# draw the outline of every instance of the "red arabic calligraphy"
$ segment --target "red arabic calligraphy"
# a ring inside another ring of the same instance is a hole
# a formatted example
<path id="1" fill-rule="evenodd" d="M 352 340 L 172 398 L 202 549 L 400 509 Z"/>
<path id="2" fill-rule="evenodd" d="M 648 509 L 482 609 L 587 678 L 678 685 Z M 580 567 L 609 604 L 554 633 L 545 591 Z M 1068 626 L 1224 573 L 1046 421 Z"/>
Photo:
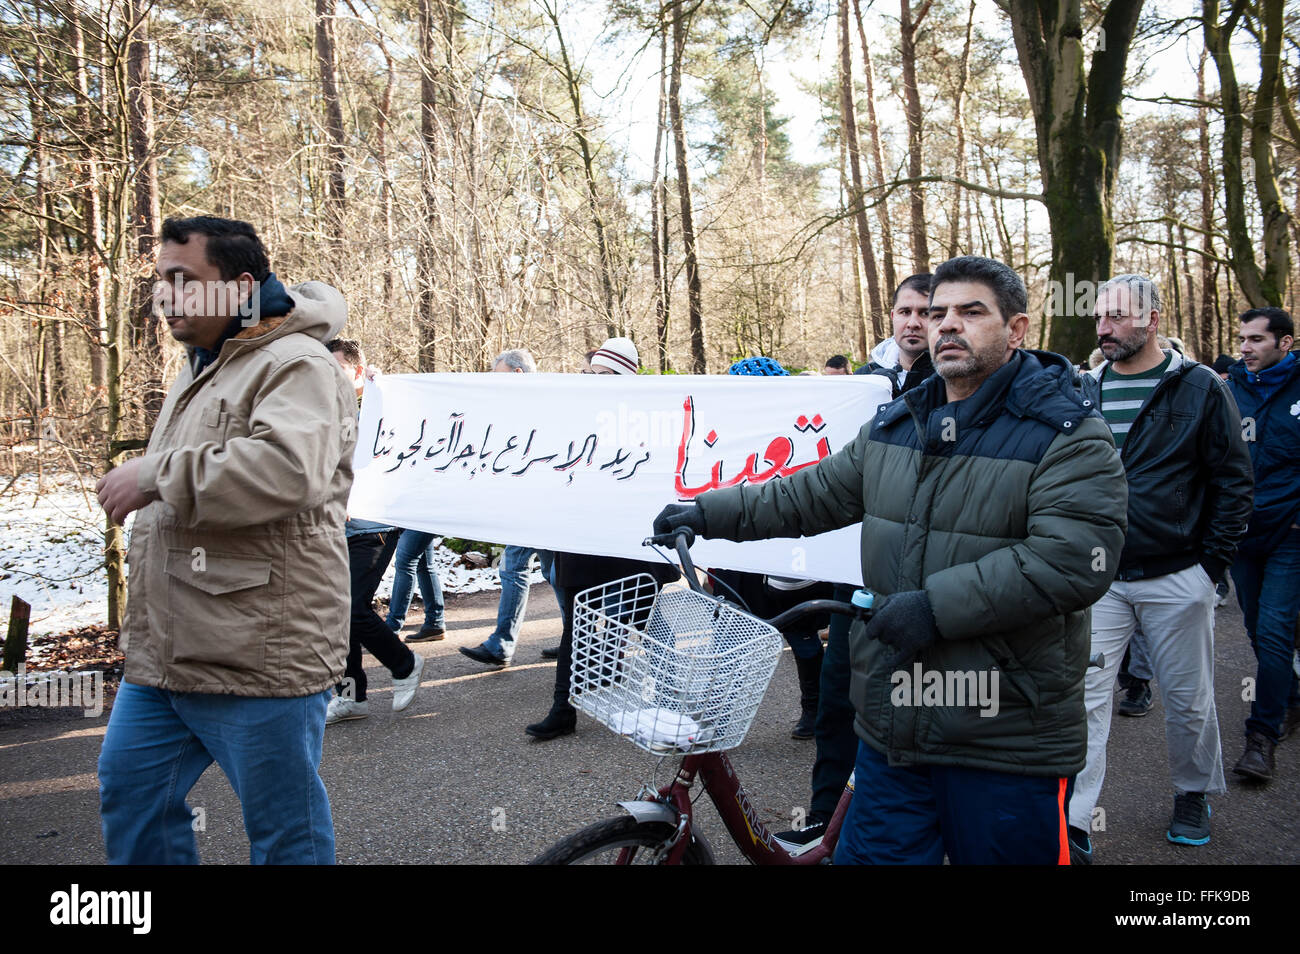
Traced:
<path id="1" fill-rule="evenodd" d="M 688 395 L 684 402 L 684 417 L 682 435 L 678 446 L 677 463 L 674 476 L 676 493 L 680 499 L 691 499 L 707 491 L 734 486 L 741 483 L 762 483 L 774 478 L 788 476 L 829 456 L 831 452 L 827 438 L 823 437 L 817 443 L 818 458 L 796 464 L 791 463 L 794 452 L 793 442 L 787 437 L 779 436 L 771 440 L 761 456 L 757 453 L 749 454 L 740 472 L 728 478 L 723 477 L 723 460 L 713 463 L 708 481 L 698 486 L 686 486 L 686 471 L 689 461 L 689 450 L 695 427 L 693 397 Z M 711 446 L 716 439 L 716 432 L 711 431 L 709 436 L 714 440 L 705 440 L 706 446 Z M 801 431 L 807 428 L 807 417 L 801 417 Z M 815 419 L 820 423 L 820 414 Z"/>

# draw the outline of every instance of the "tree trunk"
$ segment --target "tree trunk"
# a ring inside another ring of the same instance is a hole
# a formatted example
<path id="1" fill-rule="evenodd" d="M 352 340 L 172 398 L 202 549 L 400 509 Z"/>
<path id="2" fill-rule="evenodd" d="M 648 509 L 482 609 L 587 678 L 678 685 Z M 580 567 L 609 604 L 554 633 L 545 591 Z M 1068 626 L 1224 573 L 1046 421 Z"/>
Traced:
<path id="1" fill-rule="evenodd" d="M 107 376 L 105 364 L 106 334 L 106 315 L 104 297 L 103 250 L 101 240 L 102 215 L 100 200 L 100 137 L 93 122 L 84 27 L 79 8 L 70 2 L 67 6 L 67 15 L 72 33 L 76 92 L 76 120 L 82 144 L 80 177 L 82 184 L 81 205 L 83 234 L 81 248 L 86 268 L 86 305 L 83 322 L 89 342 L 92 385 L 96 391 L 96 405 L 107 392 Z"/>
<path id="2" fill-rule="evenodd" d="M 1200 200 L 1201 256 L 1200 269 L 1201 289 L 1197 346 L 1202 359 L 1212 361 L 1211 355 L 1217 356 L 1217 336 L 1215 327 L 1216 307 L 1216 280 L 1217 268 L 1213 262 L 1214 180 L 1211 165 L 1208 108 L 1202 105 L 1197 109 L 1198 140 L 1199 150 L 1198 173 L 1201 181 Z M 1203 50 L 1198 64 L 1197 99 L 1202 104 L 1206 102 L 1205 69 L 1207 53 Z"/>
<path id="3" fill-rule="evenodd" d="M 859 0 L 853 0 L 853 12 L 863 56 L 867 118 L 870 132 L 873 184 L 875 188 L 883 188 L 885 181 L 882 147 L 874 95 L 874 67 L 863 24 Z M 878 222 L 886 288 L 884 293 L 891 297 L 898 284 L 895 266 L 892 223 L 890 219 L 887 201 L 876 202 L 876 213 Z"/>
<path id="4" fill-rule="evenodd" d="M 1256 194 L 1262 218 L 1264 269 L 1259 268 L 1245 211 L 1245 188 L 1242 161 L 1244 121 L 1241 93 L 1231 54 L 1231 38 L 1248 5 L 1241 0 L 1234 3 L 1225 23 L 1219 24 L 1219 0 L 1203 0 L 1202 24 L 1206 47 L 1214 58 L 1218 72 L 1224 124 L 1222 161 L 1228 238 L 1232 270 L 1247 301 L 1252 307 L 1281 306 L 1289 269 L 1289 215 L 1281 201 L 1272 146 L 1272 125 L 1280 79 L 1283 3 L 1279 0 L 1261 0 L 1259 7 L 1261 15 L 1259 26 L 1261 74 L 1252 110 L 1250 150 Z"/>
<path id="5" fill-rule="evenodd" d="M 1051 280 L 1062 290 L 1107 278 L 1111 271 L 1114 242 L 1112 208 L 1115 179 L 1122 154 L 1121 104 L 1127 58 L 1143 0 L 1109 0 L 1100 25 L 1104 42 L 1095 51 L 1085 77 L 1081 1 L 999 0 L 1010 14 L 1012 29 L 1034 116 L 1040 172 L 1052 236 Z M 1048 348 L 1081 362 L 1095 346 L 1095 327 L 1092 315 L 1072 315 L 1072 301 L 1064 314 L 1052 317 Z"/>
<path id="6" fill-rule="evenodd" d="M 654 169 L 651 187 L 651 252 L 659 373 L 664 374 L 668 369 L 668 338 L 669 320 L 667 291 L 666 246 L 666 198 L 663 170 L 663 143 L 666 135 L 667 115 L 667 64 L 668 28 L 661 13 L 659 19 L 660 45 L 660 63 L 656 134 L 654 153 Z"/>
<path id="7" fill-rule="evenodd" d="M 862 271 L 867 289 L 865 306 L 870 318 L 872 336 L 877 342 L 885 335 L 878 276 L 866 210 L 854 98 L 852 64 L 848 12 L 849 0 L 839 0 L 837 7 L 840 47 L 840 100 L 841 122 L 848 153 L 848 164 L 851 185 L 848 207 L 852 211 Z M 869 353 L 867 326 L 868 315 L 860 309 L 855 322 L 859 349 L 864 355 Z"/>
<path id="8" fill-rule="evenodd" d="M 334 0 L 315 0 L 315 53 L 319 67 L 327 133 L 329 142 L 326 152 L 328 169 L 327 180 L 326 219 L 329 242 L 337 249 L 342 245 L 345 204 L 345 166 L 343 118 L 336 75 L 336 66 Z"/>
<path id="9" fill-rule="evenodd" d="M 142 12 L 140 0 L 128 0 L 126 14 L 131 34 L 128 50 L 127 71 L 129 110 L 128 124 L 133 173 L 135 179 L 133 220 L 140 277 L 134 290 L 133 315 L 131 343 L 142 357 L 145 373 L 143 400 L 146 430 L 151 430 L 161 408 L 165 394 L 162 379 L 163 357 L 160 324 L 153 316 L 151 267 L 161 219 L 157 161 L 154 140 L 154 118 L 147 23 Z"/>
<path id="10" fill-rule="evenodd" d="M 384 225 L 385 247 L 384 255 L 385 259 L 381 287 L 385 312 L 391 314 L 394 306 L 395 277 L 394 254 L 395 229 L 394 216 L 394 188 L 389 164 L 387 136 L 391 118 L 392 100 L 396 76 L 394 59 L 380 33 L 378 43 L 386 65 L 385 81 L 376 126 L 376 158 L 381 177 L 381 202 Z"/>
<path id="11" fill-rule="evenodd" d="M 976 0 L 971 0 L 960 62 L 959 75 L 954 98 L 954 124 L 956 135 L 954 166 L 954 177 L 959 180 L 966 179 L 966 134 L 964 116 L 964 101 L 969 78 L 969 69 L 973 28 L 973 20 L 976 8 Z M 948 246 L 948 257 L 959 256 L 961 213 L 961 208 L 964 190 L 954 182 L 951 203 L 951 219 Z"/>
<path id="12" fill-rule="evenodd" d="M 910 0 L 900 0 L 900 46 L 908 136 L 909 177 L 915 181 L 923 174 L 922 157 L 922 115 L 916 69 L 916 36 L 920 25 L 930 8 L 932 0 L 926 0 L 913 19 Z M 910 196 L 913 266 L 915 272 L 928 272 L 930 268 L 924 189 L 921 183 L 914 181 L 909 186 Z"/>
<path id="13" fill-rule="evenodd" d="M 435 296 L 437 259 L 436 252 L 436 198 L 438 149 L 435 28 L 432 5 L 437 0 L 419 0 L 419 36 L 421 140 L 421 220 L 417 233 L 418 348 L 417 367 L 421 373 L 436 371 L 436 331 Z"/>
<path id="14" fill-rule="evenodd" d="M 673 46 L 668 104 L 673 135 L 688 297 L 688 319 L 691 340 L 692 372 L 696 374 L 707 374 L 704 322 L 702 312 L 702 294 L 692 210 L 689 169 L 687 163 L 686 140 L 680 97 L 682 68 L 685 51 L 687 26 L 683 9 L 683 0 L 672 0 L 672 22 Z"/>
<path id="15" fill-rule="evenodd" d="M 607 334 L 612 337 L 619 334 L 622 323 L 615 314 L 613 272 L 603 214 L 601 210 L 596 179 L 594 153 L 586 129 L 588 122 L 581 99 L 581 80 L 573 68 L 555 7 L 549 2 L 543 2 L 543 8 L 551 21 L 560 49 L 562 69 L 574 121 L 573 132 L 582 162 L 588 205 L 596 236 L 600 268 L 602 298 Z"/>

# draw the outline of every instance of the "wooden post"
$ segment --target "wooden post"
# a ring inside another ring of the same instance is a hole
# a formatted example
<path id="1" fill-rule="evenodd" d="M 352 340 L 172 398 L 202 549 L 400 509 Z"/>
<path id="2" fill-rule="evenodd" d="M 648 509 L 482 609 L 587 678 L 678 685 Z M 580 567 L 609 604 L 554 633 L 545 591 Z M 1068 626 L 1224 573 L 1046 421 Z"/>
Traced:
<path id="1" fill-rule="evenodd" d="M 4 648 L 2 670 L 11 673 L 17 673 L 17 668 L 25 661 L 30 613 L 30 605 L 15 595 L 12 599 L 8 633 Z"/>

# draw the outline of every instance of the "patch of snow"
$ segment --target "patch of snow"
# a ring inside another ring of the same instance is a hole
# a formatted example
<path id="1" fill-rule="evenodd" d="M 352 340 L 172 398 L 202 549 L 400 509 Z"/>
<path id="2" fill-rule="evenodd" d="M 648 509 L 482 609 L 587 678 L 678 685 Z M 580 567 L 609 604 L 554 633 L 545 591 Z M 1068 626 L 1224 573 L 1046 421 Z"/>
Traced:
<path id="1" fill-rule="evenodd" d="M 36 475 L 22 475 L 0 501 L 0 614 L 6 621 L 11 598 L 16 595 L 31 605 L 30 654 L 39 658 L 41 646 L 35 644 L 36 637 L 56 634 L 106 622 L 108 586 L 103 560 L 104 517 L 90 484 L 84 490 L 74 476 L 46 477 L 46 491 L 38 495 Z M 441 545 L 441 539 L 435 538 L 435 562 L 444 593 L 473 593 L 500 588 L 495 568 L 473 569 L 459 565 L 459 555 Z M 385 600 L 390 596 L 394 570 L 390 563 L 376 595 Z M 544 582 L 540 572 L 533 571 L 530 582 Z"/>

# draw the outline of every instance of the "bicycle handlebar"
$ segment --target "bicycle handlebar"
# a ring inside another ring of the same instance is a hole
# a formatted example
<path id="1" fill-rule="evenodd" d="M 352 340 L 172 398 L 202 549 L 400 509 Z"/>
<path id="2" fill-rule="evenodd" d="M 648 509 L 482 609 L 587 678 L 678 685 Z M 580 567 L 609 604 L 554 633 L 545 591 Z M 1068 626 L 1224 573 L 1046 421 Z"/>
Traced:
<path id="1" fill-rule="evenodd" d="M 811 600 L 799 604 L 765 622 L 779 630 L 806 616 L 828 612 L 867 619 L 872 613 L 871 604 L 860 606 L 835 600 Z M 643 546 L 674 546 L 681 562 L 682 570 L 690 587 L 697 592 L 708 594 L 699 582 L 695 566 L 688 551 L 695 539 L 695 532 L 688 527 L 680 527 L 669 533 L 654 535 L 643 540 Z M 1104 668 L 1105 660 L 1103 653 L 1090 655 L 1087 668 Z M 868 600 L 874 600 L 874 595 L 865 590 L 859 590 L 854 594 L 861 593 L 866 594 Z"/>
<path id="2" fill-rule="evenodd" d="M 871 615 L 871 594 L 864 590 L 857 591 L 866 594 L 865 606 L 834 600 L 810 600 L 799 604 L 770 619 L 765 621 L 779 631 L 797 620 L 807 616 L 828 612 L 866 619 Z M 694 543 L 695 533 L 688 527 L 680 527 L 670 533 L 651 536 L 643 541 L 643 546 L 658 545 L 673 545 L 681 561 L 682 571 L 690 588 L 700 593 L 709 594 L 699 582 L 695 566 L 688 549 Z"/>

